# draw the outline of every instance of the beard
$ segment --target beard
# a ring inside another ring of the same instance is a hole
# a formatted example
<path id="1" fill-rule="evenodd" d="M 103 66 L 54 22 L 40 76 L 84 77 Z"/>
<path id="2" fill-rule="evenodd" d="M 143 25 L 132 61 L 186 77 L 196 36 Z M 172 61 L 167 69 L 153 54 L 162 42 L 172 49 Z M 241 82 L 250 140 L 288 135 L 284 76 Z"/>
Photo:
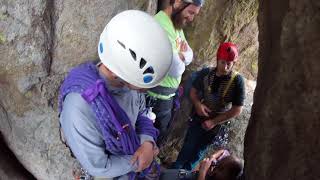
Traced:
<path id="1" fill-rule="evenodd" d="M 173 24 L 175 28 L 176 29 L 180 30 L 184 28 L 185 26 L 186 28 L 187 22 L 183 16 L 181 12 L 179 13 L 178 13 L 172 16 Z"/>

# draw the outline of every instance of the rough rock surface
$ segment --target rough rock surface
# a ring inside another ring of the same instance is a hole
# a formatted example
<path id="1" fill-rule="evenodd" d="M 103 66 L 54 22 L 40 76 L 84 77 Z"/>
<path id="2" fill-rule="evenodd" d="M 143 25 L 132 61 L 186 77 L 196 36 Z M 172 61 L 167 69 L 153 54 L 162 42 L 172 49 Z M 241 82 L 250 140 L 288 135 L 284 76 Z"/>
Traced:
<path id="1" fill-rule="evenodd" d="M 199 16 L 195 18 L 195 20 L 192 25 L 187 31 L 187 38 L 195 53 L 195 61 L 190 65 L 189 69 L 194 70 L 203 65 L 204 64 L 215 64 L 216 60 L 216 53 L 219 43 L 224 40 L 224 37 L 227 36 L 227 41 L 231 41 L 237 44 L 240 52 L 239 61 L 236 68 L 240 72 L 244 74 L 247 79 L 255 80 L 257 76 L 258 66 L 257 67 L 258 57 L 258 50 L 259 46 L 258 39 L 258 26 L 257 22 L 258 4 L 258 0 L 229 1 L 221 0 L 216 0 L 214 1 L 206 1 L 205 4 L 201 10 Z"/>
<path id="2" fill-rule="evenodd" d="M 260 1 L 259 18 L 259 40 L 260 44 L 259 61 L 259 71 L 253 106 L 252 115 L 246 132 L 244 158 L 245 156 L 245 169 L 246 179 L 251 180 L 268 180 L 266 179 L 281 180 L 289 179 L 296 180 L 315 180 L 320 179 L 319 163 L 320 155 L 318 151 L 320 148 L 320 140 L 319 136 L 320 126 L 319 104 L 320 96 L 320 63 L 319 59 L 320 55 L 320 36 L 319 32 L 320 28 L 320 2 L 316 0 L 308 0 L 304 1 L 294 0 L 287 0 L 283 1 L 269 0 L 271 1 Z"/>
<path id="3" fill-rule="evenodd" d="M 22 164 L 38 179 L 72 179 L 72 168 L 77 166 L 76 161 L 70 156 L 70 152 L 60 140 L 59 133 L 59 126 L 57 112 L 57 93 L 61 82 L 66 73 L 73 66 L 96 56 L 97 39 L 105 24 L 118 12 L 128 9 L 141 9 L 154 14 L 157 4 L 157 0 L 136 0 L 132 1 L 122 0 L 106 0 L 77 1 L 69 0 L 61 1 L 39 0 L 29 1 L 19 0 L 15 1 L 7 0 L 1 0 L 0 5 L 0 123 L 0 130 L 4 136 L 9 146 Z"/>

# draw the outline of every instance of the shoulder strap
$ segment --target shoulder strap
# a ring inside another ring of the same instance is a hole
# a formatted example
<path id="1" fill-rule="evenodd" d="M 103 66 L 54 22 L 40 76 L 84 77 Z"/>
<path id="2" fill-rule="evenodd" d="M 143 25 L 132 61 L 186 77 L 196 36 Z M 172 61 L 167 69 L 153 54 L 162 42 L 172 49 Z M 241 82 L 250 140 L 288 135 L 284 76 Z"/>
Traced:
<path id="1" fill-rule="evenodd" d="M 227 84 L 227 85 L 224 90 L 222 96 L 222 98 L 223 100 L 230 87 L 235 78 L 238 74 L 237 70 L 236 72 L 235 70 L 233 73 L 232 71 L 231 77 Z"/>

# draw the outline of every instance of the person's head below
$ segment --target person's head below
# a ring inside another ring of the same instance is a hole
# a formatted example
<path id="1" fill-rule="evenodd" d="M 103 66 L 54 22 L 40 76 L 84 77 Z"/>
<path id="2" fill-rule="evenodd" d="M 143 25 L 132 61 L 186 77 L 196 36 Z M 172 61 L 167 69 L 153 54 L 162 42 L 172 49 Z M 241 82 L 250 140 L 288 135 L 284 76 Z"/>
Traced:
<path id="1" fill-rule="evenodd" d="M 111 19 L 104 29 L 100 36 L 100 39 L 98 45 L 98 52 L 102 65 L 99 66 L 99 70 L 105 75 L 111 86 L 120 87 L 126 86 L 132 89 L 143 89 L 155 87 L 159 84 L 166 75 L 171 65 L 172 57 L 172 48 L 166 33 L 160 25 L 155 20 L 152 16 L 144 12 L 136 10 L 128 10 L 120 13 Z"/>
<path id="2" fill-rule="evenodd" d="M 240 159 L 237 158 L 233 156 L 228 156 L 224 158 L 215 165 L 213 163 L 207 171 L 206 180 L 239 180 L 242 174 L 243 170 L 243 165 Z"/>
<path id="3" fill-rule="evenodd" d="M 204 0 L 167 0 L 166 4 L 165 5 L 165 9 L 170 11 L 171 13 L 171 17 L 174 25 L 176 29 L 182 29 L 192 22 L 197 14 L 198 14 L 200 10 L 204 3 Z"/>
<path id="4" fill-rule="evenodd" d="M 218 49 L 217 54 L 217 73 L 221 75 L 225 75 L 229 74 L 232 70 L 235 63 L 237 62 L 238 58 L 238 50 L 236 45 L 230 42 L 223 42 L 225 43 L 221 43 Z"/>

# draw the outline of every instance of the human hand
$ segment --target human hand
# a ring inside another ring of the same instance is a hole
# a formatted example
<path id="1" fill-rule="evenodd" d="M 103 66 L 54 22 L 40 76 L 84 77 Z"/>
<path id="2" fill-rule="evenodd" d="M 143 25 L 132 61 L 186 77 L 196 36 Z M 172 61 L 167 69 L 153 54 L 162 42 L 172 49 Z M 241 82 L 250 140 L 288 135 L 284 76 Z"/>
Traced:
<path id="1" fill-rule="evenodd" d="M 217 161 L 218 158 L 223 154 L 225 150 L 224 149 L 220 149 L 210 156 L 210 158 L 206 158 L 201 161 L 193 170 L 194 171 L 199 171 L 199 173 L 198 180 L 205 180 L 206 175 L 208 172 L 211 166 L 213 161 Z"/>
<path id="2" fill-rule="evenodd" d="M 159 153 L 160 152 L 158 147 L 155 147 L 153 153 L 154 153 L 154 157 L 156 157 Z"/>
<path id="3" fill-rule="evenodd" d="M 179 55 L 179 57 L 184 63 L 185 59 L 184 55 L 180 52 L 178 53 Z"/>
<path id="4" fill-rule="evenodd" d="M 203 129 L 208 130 L 206 131 L 210 130 L 216 126 L 216 123 L 215 125 L 214 120 L 210 119 L 209 120 L 205 120 L 204 123 L 203 121 L 201 125 Z"/>
<path id="5" fill-rule="evenodd" d="M 208 107 L 200 102 L 196 104 L 195 103 L 195 108 L 198 115 L 201 116 L 209 117 L 209 114 L 207 114 L 211 112 L 211 111 Z"/>
<path id="6" fill-rule="evenodd" d="M 199 173 L 198 180 L 205 180 L 206 175 L 208 170 L 209 170 L 210 166 L 211 166 L 212 160 L 208 158 L 203 159 L 200 163 L 199 168 Z"/>
<path id="7" fill-rule="evenodd" d="M 131 162 L 132 164 L 137 163 L 138 167 L 136 171 L 136 172 L 140 172 L 145 169 L 149 167 L 153 160 L 153 158 L 155 154 L 153 147 L 153 146 L 152 142 L 146 141 L 137 149 L 137 150 L 134 154 L 131 160 Z"/>
<path id="8" fill-rule="evenodd" d="M 225 150 L 223 149 L 221 149 L 215 152 L 215 153 L 210 156 L 210 160 L 216 160 L 223 154 Z"/>
<path id="9" fill-rule="evenodd" d="M 185 41 L 181 41 L 180 46 L 180 52 L 186 52 L 188 48 L 187 42 Z"/>

